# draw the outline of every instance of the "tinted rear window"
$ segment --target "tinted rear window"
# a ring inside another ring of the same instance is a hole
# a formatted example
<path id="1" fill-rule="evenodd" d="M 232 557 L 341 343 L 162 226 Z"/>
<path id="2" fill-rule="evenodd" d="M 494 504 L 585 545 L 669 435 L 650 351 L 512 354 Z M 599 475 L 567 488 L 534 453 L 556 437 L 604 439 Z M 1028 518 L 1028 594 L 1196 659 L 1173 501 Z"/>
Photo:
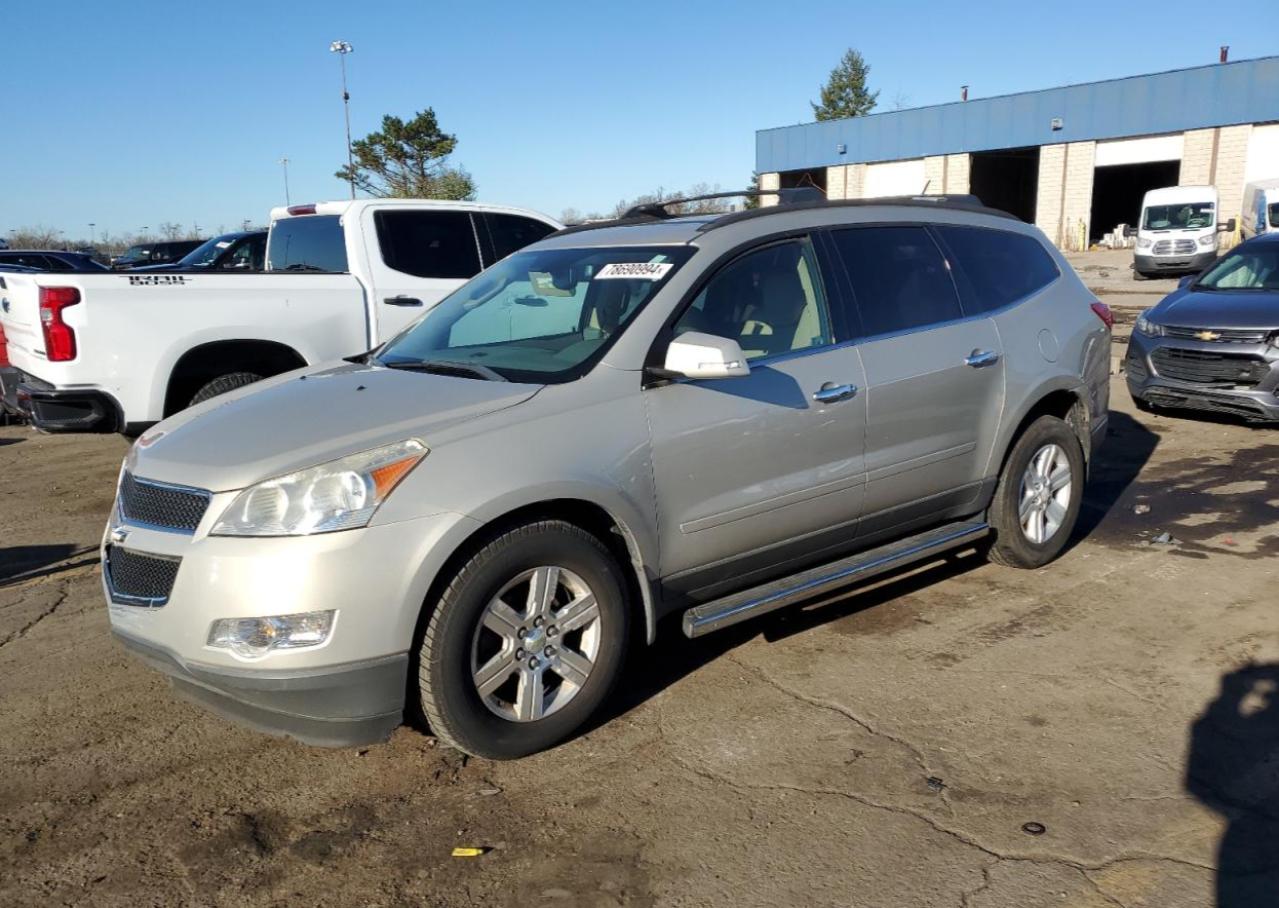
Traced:
<path id="1" fill-rule="evenodd" d="M 447 279 L 465 279 L 475 276 L 481 269 L 475 234 L 470 214 L 464 211 L 391 211 L 376 212 L 375 223 L 382 257 L 387 266 L 401 272 L 419 277 Z"/>
<path id="2" fill-rule="evenodd" d="M 269 235 L 267 254 L 267 271 L 313 271 L 343 273 L 348 270 L 343 230 L 338 215 L 309 215 L 281 219 L 273 225 Z"/>
<path id="3" fill-rule="evenodd" d="M 922 328 L 961 317 L 960 303 L 944 259 L 935 242 L 923 227 L 903 226 L 846 229 L 834 231 L 831 235 L 842 259 L 853 289 L 864 337 Z"/>
<path id="4" fill-rule="evenodd" d="M 487 263 L 491 264 L 554 232 L 555 228 L 542 222 L 516 215 L 497 213 L 485 213 L 481 215 L 485 224 L 490 245 L 486 252 Z"/>
<path id="5" fill-rule="evenodd" d="M 1027 297 L 1056 280 L 1060 273 L 1054 261 L 1038 240 L 1030 236 L 994 229 L 952 226 L 933 227 L 948 247 L 960 271 L 959 281 L 964 291 L 963 303 L 966 314 L 972 315 L 997 309 Z"/>

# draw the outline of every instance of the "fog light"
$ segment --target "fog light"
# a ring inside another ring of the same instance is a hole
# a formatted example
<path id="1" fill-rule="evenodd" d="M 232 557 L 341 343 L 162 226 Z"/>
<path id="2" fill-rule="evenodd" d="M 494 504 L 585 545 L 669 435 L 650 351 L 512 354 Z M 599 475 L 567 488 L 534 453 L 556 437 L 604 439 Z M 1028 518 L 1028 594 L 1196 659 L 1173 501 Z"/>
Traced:
<path id="1" fill-rule="evenodd" d="M 320 645 L 327 640 L 332 630 L 336 611 L 329 610 L 278 616 L 218 619 L 212 623 L 207 642 L 210 647 L 227 649 L 244 658 L 258 658 L 278 649 L 293 649 Z"/>

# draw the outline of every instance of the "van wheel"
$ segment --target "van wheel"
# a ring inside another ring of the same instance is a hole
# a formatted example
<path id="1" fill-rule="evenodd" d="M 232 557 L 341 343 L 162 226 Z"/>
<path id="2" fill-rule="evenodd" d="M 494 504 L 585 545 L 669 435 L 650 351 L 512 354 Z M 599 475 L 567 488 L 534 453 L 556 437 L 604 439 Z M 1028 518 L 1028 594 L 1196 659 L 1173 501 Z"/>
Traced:
<path id="1" fill-rule="evenodd" d="M 1150 275 L 1134 268 L 1133 272 L 1133 276 L 1135 281 L 1145 281 L 1150 279 Z"/>
<path id="2" fill-rule="evenodd" d="M 989 559 L 997 563 L 1018 568 L 1038 568 L 1055 559 L 1069 540 L 1079 514 L 1086 475 L 1082 449 L 1076 435 L 1062 419 L 1042 415 L 1027 427 L 1013 447 L 1003 468 L 990 509 L 989 521 L 994 531 L 994 540 L 989 550 Z"/>
<path id="3" fill-rule="evenodd" d="M 262 380 L 263 376 L 248 372 L 235 372 L 220 376 L 210 381 L 198 389 L 187 406 L 192 406 L 237 389 Z"/>
<path id="4" fill-rule="evenodd" d="M 517 758 L 548 748 L 567 738 L 591 716 L 611 691 L 623 666 L 629 631 L 629 614 L 623 580 L 616 562 L 598 539 L 577 526 L 561 520 L 546 520 L 519 526 L 502 533 L 473 554 L 453 576 L 432 611 L 417 656 L 421 710 L 434 733 L 442 742 L 469 754 L 495 759 Z"/>

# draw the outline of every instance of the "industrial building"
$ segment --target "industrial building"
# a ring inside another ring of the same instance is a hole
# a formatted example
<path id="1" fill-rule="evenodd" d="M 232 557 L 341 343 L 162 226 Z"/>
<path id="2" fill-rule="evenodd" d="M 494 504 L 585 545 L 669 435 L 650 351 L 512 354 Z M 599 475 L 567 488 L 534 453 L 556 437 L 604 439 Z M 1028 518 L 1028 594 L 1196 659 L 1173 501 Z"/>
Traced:
<path id="1" fill-rule="evenodd" d="M 757 131 L 756 168 L 762 189 L 815 185 L 833 199 L 919 194 L 974 193 L 985 203 L 1035 223 L 1062 249 L 1082 250 L 1121 223 L 1135 223 L 1145 191 L 1175 185 L 1216 185 L 1222 222 L 1240 216 L 1245 183 L 1279 177 L 1279 57 L 1268 57 L 1083 84 Z"/>

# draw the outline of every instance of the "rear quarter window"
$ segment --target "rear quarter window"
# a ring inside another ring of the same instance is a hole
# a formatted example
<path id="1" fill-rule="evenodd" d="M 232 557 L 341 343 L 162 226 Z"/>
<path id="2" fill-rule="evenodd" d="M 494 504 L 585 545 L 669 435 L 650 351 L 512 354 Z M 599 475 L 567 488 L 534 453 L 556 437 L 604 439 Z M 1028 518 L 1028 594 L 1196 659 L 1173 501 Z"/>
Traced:
<path id="1" fill-rule="evenodd" d="M 336 273 L 346 273 L 348 268 L 343 229 L 338 215 L 306 215 L 277 220 L 269 233 L 267 252 L 267 271 L 306 271 Z"/>
<path id="2" fill-rule="evenodd" d="M 937 225 L 932 229 L 940 236 L 957 268 L 956 278 L 961 290 L 962 304 L 966 315 L 974 315 L 998 309 L 1024 299 L 1049 285 L 1060 276 L 1056 263 L 1040 242 L 1028 235 L 990 228 Z"/>

